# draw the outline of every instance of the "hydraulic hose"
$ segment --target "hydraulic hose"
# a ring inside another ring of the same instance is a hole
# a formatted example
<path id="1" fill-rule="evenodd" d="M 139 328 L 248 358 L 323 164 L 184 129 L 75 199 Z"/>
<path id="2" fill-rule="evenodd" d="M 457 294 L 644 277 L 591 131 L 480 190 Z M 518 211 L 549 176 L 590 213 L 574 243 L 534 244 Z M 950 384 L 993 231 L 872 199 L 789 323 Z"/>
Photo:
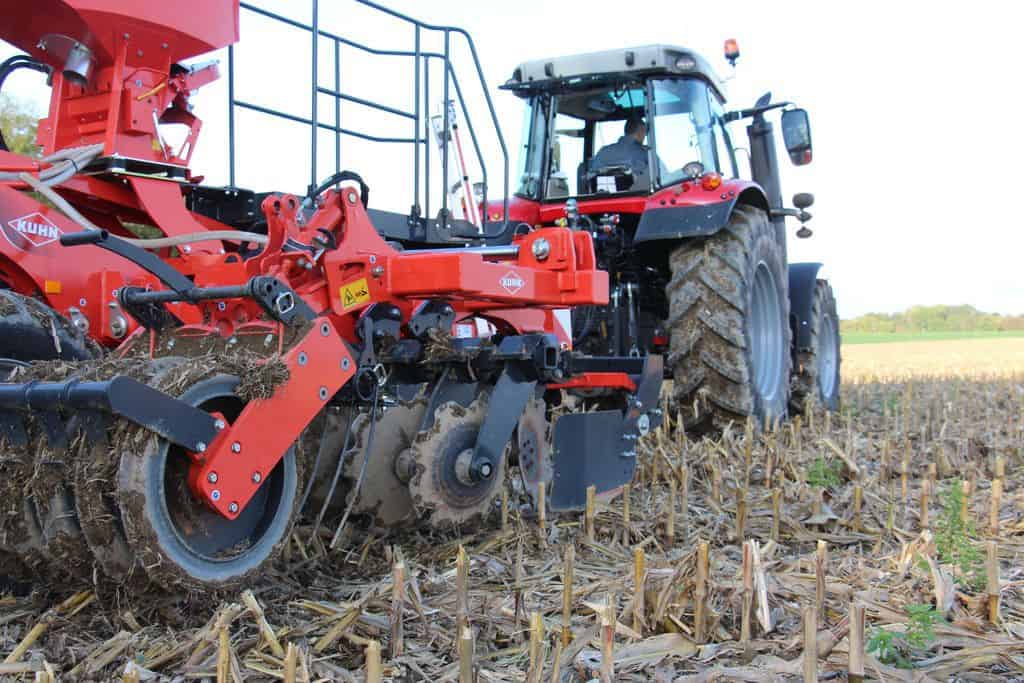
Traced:
<path id="1" fill-rule="evenodd" d="M 38 180 L 45 185 L 50 186 L 62 183 L 72 177 L 84 168 L 103 152 L 103 144 L 92 145 L 61 150 L 39 160 L 52 165 L 38 173 Z M 0 182 L 15 182 L 20 180 L 29 184 L 24 179 L 25 174 L 21 172 L 0 172 Z"/>
<path id="2" fill-rule="evenodd" d="M 266 245 L 269 241 L 268 236 L 255 233 L 230 230 L 191 233 L 169 237 L 144 239 L 134 238 L 119 238 L 133 245 L 145 249 L 160 249 L 207 241 L 236 241 Z M 103 230 L 84 216 L 54 190 L 30 174 L 21 172 L 19 179 L 48 199 L 67 217 L 85 230 L 96 231 Z"/>

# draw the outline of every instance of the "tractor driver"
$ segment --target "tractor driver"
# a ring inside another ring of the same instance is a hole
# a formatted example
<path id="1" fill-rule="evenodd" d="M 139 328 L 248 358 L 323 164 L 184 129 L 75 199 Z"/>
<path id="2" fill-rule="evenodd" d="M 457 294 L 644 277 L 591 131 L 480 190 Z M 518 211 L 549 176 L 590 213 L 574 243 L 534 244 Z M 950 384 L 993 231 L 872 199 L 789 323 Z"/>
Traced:
<path id="1" fill-rule="evenodd" d="M 599 150 L 589 162 L 589 169 L 592 174 L 603 168 L 615 166 L 625 166 L 632 171 L 634 179 L 632 188 L 624 189 L 637 189 L 646 188 L 650 185 L 649 162 L 649 147 L 643 144 L 647 134 L 647 125 L 640 114 L 633 114 L 625 121 L 624 134 L 618 141 Z M 667 171 L 661 160 L 657 159 L 661 174 L 665 175 Z"/>

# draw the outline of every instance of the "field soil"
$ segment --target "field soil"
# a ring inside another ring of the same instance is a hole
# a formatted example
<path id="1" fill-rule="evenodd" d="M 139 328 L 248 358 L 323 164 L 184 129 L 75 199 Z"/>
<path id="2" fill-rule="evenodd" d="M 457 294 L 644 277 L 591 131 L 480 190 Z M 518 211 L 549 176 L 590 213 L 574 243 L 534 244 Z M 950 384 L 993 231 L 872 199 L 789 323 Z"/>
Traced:
<path id="1" fill-rule="evenodd" d="M 872 381 L 901 380 L 911 377 L 957 377 L 1004 376 L 1024 373 L 1024 337 L 912 341 L 865 344 L 844 344 L 842 351 L 842 372 L 844 381 Z"/>
<path id="2" fill-rule="evenodd" d="M 860 380 L 845 385 L 842 414 L 815 413 L 763 433 L 734 430 L 715 440 L 694 438 L 669 427 L 644 438 L 637 477 L 624 495 L 596 504 L 592 524 L 581 514 L 548 514 L 543 526 L 514 490 L 505 523 L 496 509 L 482 528 L 454 533 L 378 533 L 350 524 L 335 552 L 324 548 L 335 527 L 327 523 L 317 536 L 301 526 L 272 574 L 244 590 L 221 596 L 169 594 L 157 586 L 113 590 L 105 586 L 65 586 L 40 580 L 31 590 L 0 596 L 0 678 L 7 680 L 237 680 L 550 681 L 753 681 L 846 680 L 849 671 L 873 681 L 1022 681 L 1024 671 L 1024 374 L 1006 373 L 1007 358 L 1024 365 L 1024 346 L 972 340 L 954 358 L 918 360 L 916 349 L 893 361 L 900 345 L 846 349 L 844 369 Z M 881 382 L 866 379 L 915 371 L 938 375 L 943 368 L 962 375 Z"/>
<path id="3" fill-rule="evenodd" d="M 842 339 L 844 344 L 888 343 L 897 342 L 942 341 L 978 339 L 1005 339 L 1024 338 L 1024 331 L 979 331 L 922 332 L 912 333 L 881 333 L 859 332 L 843 332 Z"/>

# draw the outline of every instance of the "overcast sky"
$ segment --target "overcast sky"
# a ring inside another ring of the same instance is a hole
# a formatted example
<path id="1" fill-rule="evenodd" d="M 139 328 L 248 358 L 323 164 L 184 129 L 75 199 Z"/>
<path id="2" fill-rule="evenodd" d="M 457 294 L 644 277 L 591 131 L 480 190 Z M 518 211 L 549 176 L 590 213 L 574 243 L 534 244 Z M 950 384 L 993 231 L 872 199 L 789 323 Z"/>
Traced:
<path id="1" fill-rule="evenodd" d="M 862 2 L 856 3 L 732 1 L 728 3 L 664 2 L 470 2 L 466 0 L 391 0 L 385 4 L 429 22 L 461 25 L 473 35 L 514 165 L 522 118 L 518 98 L 496 89 L 520 61 L 592 50 L 656 43 L 677 43 L 702 51 L 723 77 L 732 73 L 720 54 L 724 38 L 736 37 L 743 55 L 727 88 L 732 107 L 748 106 L 763 90 L 806 107 L 812 117 L 815 162 L 797 170 L 784 161 L 784 193 L 814 192 L 813 239 L 791 242 L 791 260 L 826 261 L 843 318 L 871 311 L 897 311 L 914 304 L 968 303 L 988 311 L 1024 314 L 1024 211 L 1016 201 L 1024 139 L 1017 131 L 1024 98 L 1017 83 L 1023 61 L 1017 52 L 1020 18 L 1014 2 Z M 309 40 L 298 31 L 281 31 L 243 11 L 241 44 L 238 50 L 238 96 L 309 117 Z M 258 114 L 239 112 L 238 184 L 255 188 L 303 191 L 310 175 L 308 135 L 297 126 L 270 121 Z M 362 171 L 373 189 L 370 203 L 406 211 L 411 201 L 411 171 L 407 149 L 343 139 L 342 167 Z M 342 49 L 343 91 L 405 109 L 412 107 L 411 70 L 403 64 L 366 59 L 350 48 Z M 320 0 L 323 28 L 378 47 L 409 49 L 411 30 L 369 15 L 349 0 Z M 201 92 L 193 101 L 206 126 L 192 167 L 212 184 L 227 182 L 224 81 Z M 491 169 L 491 197 L 500 196 L 500 159 L 494 139 L 484 133 L 486 112 L 469 62 L 456 65 Z M 409 123 L 347 104 L 342 109 L 343 126 L 392 135 L 410 135 Z M 4 90 L 45 107 L 46 91 L 32 74 L 11 77 Z M 256 4 L 309 21 L 308 0 L 256 0 Z M 333 54 L 330 42 L 320 42 L 321 86 L 333 86 Z M 333 137 L 322 134 L 318 176 L 334 168 Z M 319 103 L 320 118 L 333 122 L 334 100 L 324 96 Z M 433 79 L 431 110 L 440 102 L 439 71 Z M 2 44 L 0 59 L 14 51 Z M 425 38 L 425 48 L 442 46 Z"/>

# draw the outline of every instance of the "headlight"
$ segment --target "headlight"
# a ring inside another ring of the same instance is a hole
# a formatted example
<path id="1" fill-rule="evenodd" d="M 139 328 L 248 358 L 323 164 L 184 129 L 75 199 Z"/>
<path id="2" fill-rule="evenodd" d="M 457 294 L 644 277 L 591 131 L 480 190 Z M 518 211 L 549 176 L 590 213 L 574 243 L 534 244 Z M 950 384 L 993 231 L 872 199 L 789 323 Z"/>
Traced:
<path id="1" fill-rule="evenodd" d="M 695 69 L 697 65 L 695 59 L 688 55 L 678 57 L 675 63 L 675 67 L 679 70 L 684 71 L 689 71 Z"/>
<path id="2" fill-rule="evenodd" d="M 702 163 L 698 161 L 694 161 L 686 164 L 683 168 L 684 177 L 692 180 L 701 176 L 704 172 L 704 167 Z"/>

